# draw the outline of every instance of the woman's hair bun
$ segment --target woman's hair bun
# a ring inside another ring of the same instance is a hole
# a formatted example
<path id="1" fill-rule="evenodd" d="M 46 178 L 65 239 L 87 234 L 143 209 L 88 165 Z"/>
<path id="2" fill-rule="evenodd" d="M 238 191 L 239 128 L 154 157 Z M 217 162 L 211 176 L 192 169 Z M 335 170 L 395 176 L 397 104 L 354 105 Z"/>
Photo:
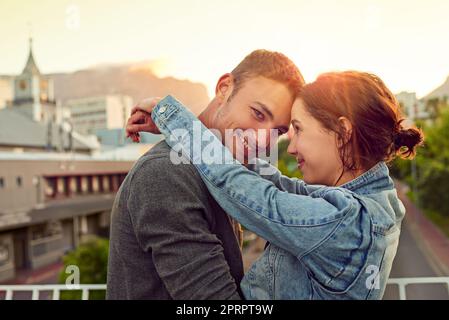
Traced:
<path id="1" fill-rule="evenodd" d="M 414 156 L 416 152 L 417 147 L 423 144 L 424 136 L 421 130 L 415 127 L 409 128 L 404 128 L 400 126 L 398 131 L 395 133 L 394 142 L 395 151 L 403 158 L 410 158 Z"/>

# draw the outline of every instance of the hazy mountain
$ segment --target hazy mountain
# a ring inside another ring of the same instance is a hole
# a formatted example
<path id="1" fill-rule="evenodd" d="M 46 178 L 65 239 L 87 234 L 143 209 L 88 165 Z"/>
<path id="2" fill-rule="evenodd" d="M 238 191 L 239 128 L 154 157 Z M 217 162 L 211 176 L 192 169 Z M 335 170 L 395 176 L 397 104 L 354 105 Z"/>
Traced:
<path id="1" fill-rule="evenodd" d="M 442 98 L 446 97 L 449 98 L 449 76 L 444 83 L 440 86 L 424 97 L 423 99 L 426 100 L 434 98 Z"/>
<path id="2" fill-rule="evenodd" d="M 137 64 L 114 65 L 103 65 L 67 74 L 54 74 L 50 75 L 54 80 L 55 99 L 63 102 L 69 99 L 110 94 L 123 94 L 131 96 L 136 103 L 144 98 L 157 96 L 162 97 L 168 94 L 171 94 L 191 108 L 194 113 L 199 114 L 207 105 L 209 101 L 206 86 L 200 83 L 194 83 L 187 80 L 181 80 L 170 77 L 162 78 L 157 77 L 148 67 L 143 67 L 145 63 L 135 63 Z"/>

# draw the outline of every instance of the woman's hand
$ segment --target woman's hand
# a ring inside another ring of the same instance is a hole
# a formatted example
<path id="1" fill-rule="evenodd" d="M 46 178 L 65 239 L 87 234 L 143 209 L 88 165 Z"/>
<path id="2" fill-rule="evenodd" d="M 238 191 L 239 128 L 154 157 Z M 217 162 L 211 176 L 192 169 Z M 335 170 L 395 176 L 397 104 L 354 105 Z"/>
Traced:
<path id="1" fill-rule="evenodd" d="M 126 128 L 126 137 L 130 137 L 134 142 L 140 142 L 140 131 L 153 133 L 158 135 L 160 132 L 156 125 L 154 123 L 151 117 L 151 113 L 154 108 L 161 99 L 162 98 L 149 98 L 141 101 L 132 109 L 131 114 L 128 120 Z"/>

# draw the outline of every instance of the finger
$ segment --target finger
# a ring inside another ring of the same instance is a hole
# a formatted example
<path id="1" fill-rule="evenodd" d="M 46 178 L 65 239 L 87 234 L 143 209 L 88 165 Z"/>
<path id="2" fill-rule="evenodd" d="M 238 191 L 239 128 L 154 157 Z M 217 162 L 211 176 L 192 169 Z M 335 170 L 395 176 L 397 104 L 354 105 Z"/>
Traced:
<path id="1" fill-rule="evenodd" d="M 131 115 L 132 115 L 137 112 L 141 111 L 141 110 L 137 104 L 136 106 L 134 106 L 131 110 Z"/>
<path id="2" fill-rule="evenodd" d="M 132 133 L 130 137 L 133 142 L 138 142 L 139 138 L 140 140 L 140 135 L 137 133 Z"/>
<path id="3" fill-rule="evenodd" d="M 150 113 L 161 99 L 159 98 L 147 98 L 138 103 L 135 108 L 138 109 L 139 109 L 148 113 Z"/>
<path id="4" fill-rule="evenodd" d="M 134 124 L 145 122 L 146 116 L 144 113 L 140 112 L 138 113 L 136 113 L 129 117 L 128 120 L 127 125 Z"/>
<path id="5" fill-rule="evenodd" d="M 126 128 L 127 132 L 134 133 L 136 133 L 140 131 L 144 131 L 148 130 L 148 124 L 128 124 Z"/>
<path id="6" fill-rule="evenodd" d="M 135 106 L 131 109 L 131 115 L 132 115 L 138 112 L 141 112 L 149 114 L 150 112 L 147 111 L 148 108 L 145 105 L 143 106 L 139 104 Z M 152 110 L 155 107 L 151 107 Z"/>
<path id="7" fill-rule="evenodd" d="M 142 119 L 146 121 L 147 119 L 151 118 L 151 114 L 144 111 L 139 110 L 139 111 L 136 112 L 135 115 L 139 115 L 141 118 Z"/>

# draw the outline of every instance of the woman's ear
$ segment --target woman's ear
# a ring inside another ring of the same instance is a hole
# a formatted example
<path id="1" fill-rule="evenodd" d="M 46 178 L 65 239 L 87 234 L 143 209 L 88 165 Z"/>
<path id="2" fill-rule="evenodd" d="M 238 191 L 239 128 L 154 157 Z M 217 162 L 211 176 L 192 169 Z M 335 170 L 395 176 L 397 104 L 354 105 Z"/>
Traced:
<path id="1" fill-rule="evenodd" d="M 216 86 L 215 95 L 216 93 L 216 98 L 220 100 L 221 101 L 226 101 L 231 94 L 233 89 L 233 85 L 234 79 L 232 74 L 228 73 L 222 75 L 218 81 Z"/>
<path id="2" fill-rule="evenodd" d="M 353 128 L 352 124 L 349 120 L 349 119 L 343 116 L 340 116 L 338 120 L 343 132 L 342 133 L 343 144 L 345 144 L 350 140 L 352 133 Z"/>

